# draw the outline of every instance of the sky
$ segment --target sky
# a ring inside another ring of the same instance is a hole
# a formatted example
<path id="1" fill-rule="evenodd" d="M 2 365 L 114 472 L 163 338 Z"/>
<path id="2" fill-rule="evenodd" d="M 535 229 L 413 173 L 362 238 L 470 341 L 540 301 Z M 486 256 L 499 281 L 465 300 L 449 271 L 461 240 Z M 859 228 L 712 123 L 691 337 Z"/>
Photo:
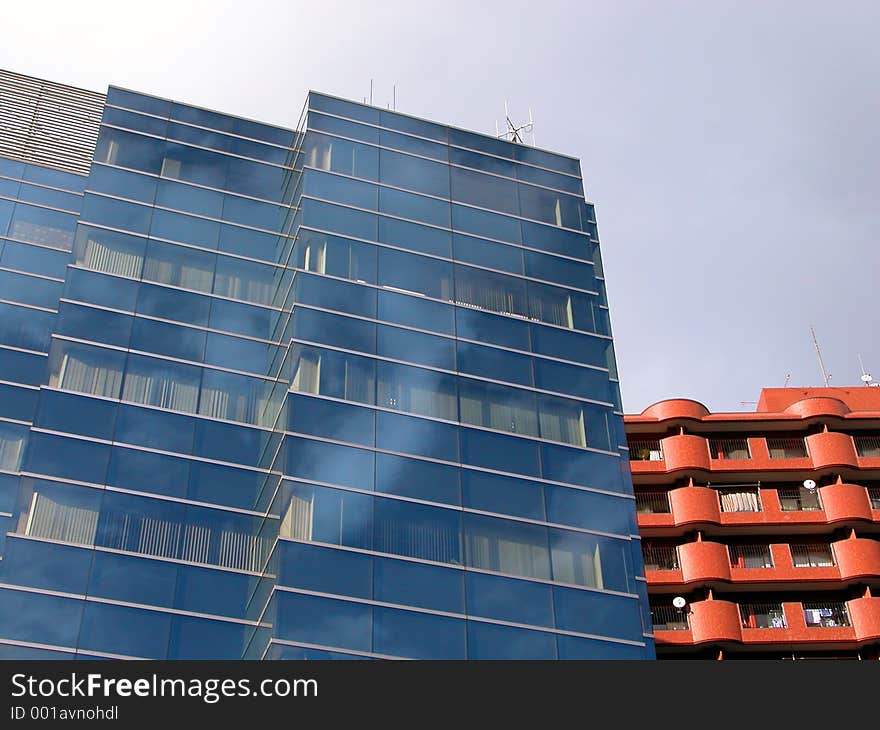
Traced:
<path id="1" fill-rule="evenodd" d="M 271 1 L 31 2 L 4 4 L 0 68 L 98 91 L 112 84 L 289 127 L 295 126 L 309 88 L 363 101 L 373 80 L 373 103 L 387 106 L 396 87 L 397 111 L 492 134 L 508 100 L 513 118 L 524 121 L 533 110 L 537 145 L 581 158 L 587 199 L 595 202 L 625 411 L 637 413 L 658 400 L 688 396 L 716 411 L 753 410 L 762 387 L 821 386 L 822 376 L 809 328 L 814 326 L 832 386 L 860 386 L 859 358 L 880 381 L 880 308 L 878 302 L 880 207 L 880 43 L 880 3 L 802 0 L 541 2 L 500 1 Z"/>

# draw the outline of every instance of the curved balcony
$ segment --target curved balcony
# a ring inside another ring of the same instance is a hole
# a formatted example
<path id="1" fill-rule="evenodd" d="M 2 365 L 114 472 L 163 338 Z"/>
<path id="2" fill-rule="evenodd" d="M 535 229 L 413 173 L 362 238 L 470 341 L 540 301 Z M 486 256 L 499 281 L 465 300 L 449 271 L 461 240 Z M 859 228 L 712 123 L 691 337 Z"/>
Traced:
<path id="1" fill-rule="evenodd" d="M 738 642 L 742 640 L 741 620 L 737 604 L 728 601 L 718 600 L 707 600 L 691 604 L 690 624 L 693 641 L 695 643 L 727 641 L 734 641 Z"/>
<path id="2" fill-rule="evenodd" d="M 851 620 L 857 637 L 861 641 L 880 639 L 880 597 L 864 597 L 851 600 L 847 604 Z"/>
<path id="3" fill-rule="evenodd" d="M 819 488 L 819 490 L 825 514 L 829 522 L 856 520 L 872 520 L 873 516 L 871 506 L 866 489 L 860 485 L 839 483 Z M 835 435 L 833 434 L 819 434 L 823 435 Z"/>
<path id="4" fill-rule="evenodd" d="M 661 440 L 662 447 L 665 463 L 665 468 L 667 472 L 687 469 L 710 470 L 711 463 L 706 439 L 702 436 L 690 435 L 674 435 Z"/>
<path id="5" fill-rule="evenodd" d="M 685 487 L 669 491 L 669 500 L 675 525 L 707 523 L 721 524 L 721 516 L 717 492 L 713 489 L 702 487 Z"/>
<path id="6" fill-rule="evenodd" d="M 819 396 L 815 397 L 805 398 L 796 402 L 785 408 L 784 413 L 798 416 L 804 419 L 814 417 L 827 417 L 831 416 L 842 417 L 851 411 L 848 405 L 839 399 L 830 397 Z"/>
<path id="7" fill-rule="evenodd" d="M 641 413 L 642 416 L 654 418 L 658 420 L 685 419 L 690 419 L 699 420 L 711 413 L 706 406 L 696 401 L 688 399 L 670 399 L 661 401 L 650 406 Z"/>
<path id="8" fill-rule="evenodd" d="M 833 544 L 834 554 L 839 570 L 841 579 L 845 580 L 869 576 L 874 577 L 880 576 L 880 541 L 861 538 L 838 541 Z"/>
<path id="9" fill-rule="evenodd" d="M 819 469 L 830 467 L 858 467 L 858 461 L 852 437 L 847 434 L 832 432 L 825 432 L 807 436 L 806 439 L 814 468 Z"/>
<path id="10" fill-rule="evenodd" d="M 682 578 L 685 583 L 700 581 L 707 581 L 718 580 L 727 581 L 731 580 L 731 570 L 730 559 L 727 546 L 719 543 L 702 541 L 687 543 L 678 546 L 679 561 Z"/>

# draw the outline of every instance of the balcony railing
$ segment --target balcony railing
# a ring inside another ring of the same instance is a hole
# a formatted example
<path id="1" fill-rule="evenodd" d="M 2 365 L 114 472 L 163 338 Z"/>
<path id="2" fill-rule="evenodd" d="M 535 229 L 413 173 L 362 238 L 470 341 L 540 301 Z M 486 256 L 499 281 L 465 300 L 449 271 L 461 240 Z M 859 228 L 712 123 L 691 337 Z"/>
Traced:
<path id="1" fill-rule="evenodd" d="M 739 608 L 742 626 L 744 629 L 755 628 L 786 628 L 785 616 L 781 603 L 747 603 L 740 604 Z"/>
<path id="2" fill-rule="evenodd" d="M 846 604 L 842 602 L 804 602 L 803 607 L 804 617 L 808 627 L 846 627 L 851 626 L 851 623 Z"/>
<path id="3" fill-rule="evenodd" d="M 818 511 L 822 509 L 818 491 L 816 490 L 811 491 L 804 488 L 793 487 L 791 488 L 778 488 L 777 491 L 782 511 Z"/>
<path id="4" fill-rule="evenodd" d="M 880 457 L 880 436 L 854 436 L 853 439 L 858 457 Z"/>
<path id="5" fill-rule="evenodd" d="M 880 509 L 880 487 L 869 487 L 868 490 L 869 499 L 871 504 L 871 509 Z"/>
<path id="6" fill-rule="evenodd" d="M 806 444 L 804 438 L 767 438 L 767 443 L 769 454 L 771 459 L 783 459 L 806 458 L 808 455 Z"/>
<path id="7" fill-rule="evenodd" d="M 636 491 L 635 494 L 637 513 L 644 514 L 662 513 L 667 514 L 671 512 L 668 492 L 662 491 Z"/>
<path id="8" fill-rule="evenodd" d="M 676 547 L 659 545 L 643 544 L 643 556 L 646 570 L 678 570 L 680 566 Z"/>
<path id="9" fill-rule="evenodd" d="M 633 439 L 628 441 L 629 457 L 631 461 L 661 461 L 663 458 L 661 445 L 659 439 Z"/>
<path id="10" fill-rule="evenodd" d="M 801 543 L 790 545 L 794 568 L 804 567 L 834 567 L 835 561 L 832 549 L 830 545 L 825 543 Z"/>
<path id="11" fill-rule="evenodd" d="M 760 490 L 756 487 L 729 487 L 717 489 L 722 512 L 758 512 L 762 511 L 760 496 Z"/>
<path id="12" fill-rule="evenodd" d="M 688 614 L 672 606 L 653 606 L 651 609 L 651 615 L 654 631 L 672 630 L 685 630 L 689 629 Z"/>
<path id="13" fill-rule="evenodd" d="M 743 438 L 708 438 L 711 459 L 742 460 L 751 458 L 747 439 Z"/>
<path id="14" fill-rule="evenodd" d="M 731 567 L 738 568 L 774 568 L 770 546 L 762 544 L 763 545 L 732 545 L 728 547 L 730 558 Z"/>

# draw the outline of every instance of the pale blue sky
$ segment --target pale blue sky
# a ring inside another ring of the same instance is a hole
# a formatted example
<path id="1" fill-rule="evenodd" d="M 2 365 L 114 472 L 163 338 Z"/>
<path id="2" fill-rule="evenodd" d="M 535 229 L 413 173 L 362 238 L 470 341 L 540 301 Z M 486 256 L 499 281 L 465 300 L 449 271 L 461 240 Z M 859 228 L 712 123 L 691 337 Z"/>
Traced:
<path id="1" fill-rule="evenodd" d="M 6 4 L 0 67 L 95 90 L 114 84 L 287 126 L 295 126 L 308 88 L 362 100 L 374 78 L 374 103 L 386 105 L 396 84 L 398 110 L 491 134 L 509 99 L 513 116 L 523 117 L 533 107 L 538 145 L 582 158 L 587 196 L 596 204 L 626 411 L 639 411 L 656 400 L 675 396 L 696 398 L 715 410 L 752 409 L 762 386 L 811 385 L 822 383 L 808 327 L 814 323 L 833 385 L 859 385 L 858 354 L 880 380 L 877 231 L 880 227 L 879 137 L 880 5 L 872 2 L 755 1 L 603 2 L 370 2 L 226 2 L 80 2 Z"/>

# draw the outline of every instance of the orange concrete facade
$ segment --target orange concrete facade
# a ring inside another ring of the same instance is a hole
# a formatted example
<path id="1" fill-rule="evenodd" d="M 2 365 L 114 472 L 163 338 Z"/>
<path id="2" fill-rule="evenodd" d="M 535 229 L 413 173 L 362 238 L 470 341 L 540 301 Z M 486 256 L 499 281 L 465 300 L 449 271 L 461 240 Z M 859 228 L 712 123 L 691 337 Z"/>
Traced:
<path id="1" fill-rule="evenodd" d="M 880 387 L 763 389 L 755 412 L 713 413 L 696 401 L 681 398 L 662 401 L 625 420 L 658 658 L 817 657 L 880 658 Z M 687 601 L 685 609 L 674 608 L 672 599 L 679 595 Z"/>

